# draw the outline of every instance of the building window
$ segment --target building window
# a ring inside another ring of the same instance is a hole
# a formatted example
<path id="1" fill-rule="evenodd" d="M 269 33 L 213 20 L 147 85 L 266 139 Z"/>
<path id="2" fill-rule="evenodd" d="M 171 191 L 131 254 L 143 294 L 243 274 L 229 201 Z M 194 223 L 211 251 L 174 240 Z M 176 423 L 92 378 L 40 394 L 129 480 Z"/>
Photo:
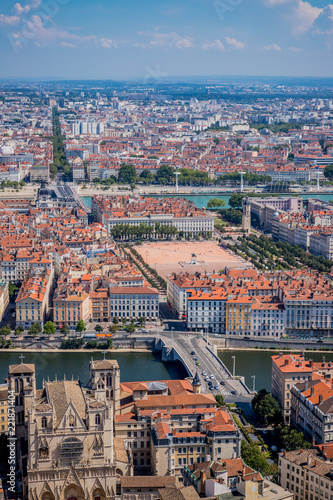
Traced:
<path id="1" fill-rule="evenodd" d="M 101 419 L 100 414 L 96 414 L 95 419 L 95 423 L 96 425 L 100 425 L 101 423 Z"/>
<path id="2" fill-rule="evenodd" d="M 42 428 L 47 428 L 47 418 L 45 417 L 43 417 L 41 422 Z"/>

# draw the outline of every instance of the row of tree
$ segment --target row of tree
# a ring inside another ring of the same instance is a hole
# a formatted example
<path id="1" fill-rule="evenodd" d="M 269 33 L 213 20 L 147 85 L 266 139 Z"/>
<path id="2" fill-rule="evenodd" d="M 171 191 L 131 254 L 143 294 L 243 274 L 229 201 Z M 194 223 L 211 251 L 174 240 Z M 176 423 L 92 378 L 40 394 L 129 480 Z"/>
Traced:
<path id="1" fill-rule="evenodd" d="M 59 119 L 59 115 L 56 107 L 52 107 L 52 131 L 53 135 L 51 141 L 52 139 L 53 151 L 53 162 L 50 166 L 50 171 L 52 178 L 55 178 L 58 172 L 63 172 L 67 180 L 70 180 L 71 174 L 71 169 L 70 165 L 67 161 L 65 153 L 65 149 L 64 138 L 61 133 L 61 128 Z"/>
<path id="2" fill-rule="evenodd" d="M 164 225 L 157 222 L 154 227 L 149 225 L 145 223 L 141 223 L 138 225 L 122 224 L 118 224 L 111 229 L 111 235 L 115 238 L 128 240 L 133 239 L 145 239 L 149 238 L 153 233 L 163 238 L 165 237 L 169 238 L 174 236 L 178 234 L 178 229 L 174 226 Z"/>

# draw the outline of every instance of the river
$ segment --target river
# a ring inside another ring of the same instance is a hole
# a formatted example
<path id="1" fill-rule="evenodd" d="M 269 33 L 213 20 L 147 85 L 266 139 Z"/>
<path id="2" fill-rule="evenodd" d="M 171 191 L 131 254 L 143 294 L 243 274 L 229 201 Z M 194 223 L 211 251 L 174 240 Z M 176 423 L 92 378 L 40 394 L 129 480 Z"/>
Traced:
<path id="1" fill-rule="evenodd" d="M 99 359 L 103 359 L 103 354 L 99 352 L 95 353 L 87 352 L 67 352 L 41 351 L 39 352 L 24 352 L 24 363 L 31 363 L 35 364 L 36 370 L 36 378 L 37 388 L 41 388 L 43 380 L 49 378 L 54 381 L 56 375 L 61 380 L 65 375 L 67 379 L 78 378 L 82 381 L 83 385 L 87 384 L 89 380 L 89 362 L 92 356 L 95 360 Z M 118 361 L 120 368 L 121 382 L 135 381 L 176 379 L 186 377 L 187 373 L 181 363 L 162 363 L 160 355 L 149 352 L 121 352 L 113 351 L 107 354 L 107 359 L 114 359 Z M 11 364 L 20 364 L 20 352 L 16 351 L 0 351 L 0 385 L 8 375 L 8 366 Z"/>
<path id="2" fill-rule="evenodd" d="M 232 373 L 233 367 L 233 361 L 232 356 L 235 356 L 235 374 L 245 376 L 245 381 L 247 386 L 252 389 L 253 380 L 251 375 L 255 375 L 255 389 L 258 390 L 264 388 L 269 391 L 271 390 L 271 379 L 272 367 L 271 356 L 278 354 L 278 351 L 254 351 L 238 350 L 236 351 L 227 351 L 219 352 L 219 356 L 222 361 Z M 327 361 L 333 361 L 333 352 L 315 352 L 307 353 L 305 350 L 305 358 L 307 359 L 311 358 L 315 361 L 321 361 L 324 354 Z"/>
<path id="3" fill-rule="evenodd" d="M 48 376 L 52 381 L 57 377 L 62 380 L 65 374 L 66 379 L 79 378 L 85 386 L 89 379 L 89 362 L 92 356 L 96 359 L 103 359 L 102 353 L 76 352 L 65 352 L 42 351 L 34 353 L 24 352 L 24 363 L 35 363 L 37 388 L 42 386 L 43 379 L 47 380 Z M 107 359 L 116 359 L 120 365 L 121 382 L 136 381 L 180 379 L 186 377 L 186 371 L 180 363 L 163 363 L 159 355 L 148 352 L 121 352 L 113 351 L 107 354 Z M 219 357 L 232 373 L 233 361 L 232 356 L 235 356 L 236 375 L 241 375 L 245 377 L 246 384 L 251 388 L 253 382 L 252 375 L 255 375 L 255 387 L 257 391 L 262 388 L 271 389 L 271 356 L 278 353 L 271 351 L 255 351 L 237 350 L 219 352 Z M 20 351 L 1 351 L 0 356 L 0 385 L 8 375 L 8 365 L 20 363 Z M 333 352 L 311 353 L 306 352 L 305 356 L 319 362 L 324 354 L 327 361 L 333 361 Z"/>
<path id="4" fill-rule="evenodd" d="M 198 208 L 206 208 L 209 200 L 213 198 L 218 198 L 216 199 L 224 200 L 226 204 L 224 208 L 229 208 L 229 200 L 231 195 L 218 195 L 214 193 L 210 194 L 201 194 L 179 195 L 165 195 L 165 197 L 180 197 L 194 202 Z M 319 194 L 304 194 L 300 193 L 298 196 L 302 197 L 305 200 L 309 198 L 315 198 L 320 199 L 324 201 L 328 201 L 333 199 L 333 193 Z M 82 197 L 83 202 L 87 207 L 91 207 L 91 203 L 92 197 Z M 289 195 L 282 195 L 285 196 L 291 196 Z M 162 197 L 159 194 L 158 197 Z"/>

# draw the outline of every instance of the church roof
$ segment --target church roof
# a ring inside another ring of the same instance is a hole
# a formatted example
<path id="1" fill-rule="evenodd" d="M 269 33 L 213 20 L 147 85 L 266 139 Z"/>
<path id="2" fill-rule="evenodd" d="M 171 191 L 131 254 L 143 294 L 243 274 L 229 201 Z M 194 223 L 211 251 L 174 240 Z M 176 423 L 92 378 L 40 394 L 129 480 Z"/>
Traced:
<path id="1" fill-rule="evenodd" d="M 34 364 L 18 364 L 16 365 L 10 365 L 9 368 L 9 374 L 32 373 L 34 373 L 35 369 L 35 368 Z"/>
<path id="2" fill-rule="evenodd" d="M 99 361 L 92 361 L 92 368 L 96 370 L 105 370 L 115 368 L 119 368 L 118 362 L 115 360 L 101 360 Z"/>
<path id="3" fill-rule="evenodd" d="M 56 416 L 56 426 L 58 426 L 62 419 L 67 409 L 70 402 L 72 402 L 81 419 L 85 419 L 85 400 L 80 386 L 78 381 L 57 381 L 46 383 L 46 389 L 49 403 L 53 403 Z"/>

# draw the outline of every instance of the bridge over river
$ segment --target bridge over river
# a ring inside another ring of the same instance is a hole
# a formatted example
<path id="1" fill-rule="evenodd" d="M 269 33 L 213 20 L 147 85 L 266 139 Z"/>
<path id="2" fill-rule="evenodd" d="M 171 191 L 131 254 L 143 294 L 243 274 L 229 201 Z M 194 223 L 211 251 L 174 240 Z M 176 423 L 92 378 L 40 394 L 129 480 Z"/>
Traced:
<path id="1" fill-rule="evenodd" d="M 156 337 L 155 350 L 162 352 L 162 361 L 181 361 L 187 371 L 189 376 L 194 376 L 197 371 L 202 383 L 202 392 L 211 392 L 215 395 L 222 394 L 227 402 L 241 401 L 244 402 L 250 402 L 253 397 L 253 392 L 246 385 L 242 377 L 234 377 L 222 362 L 217 355 L 216 346 L 211 345 L 207 340 L 199 336 L 180 331 L 170 332 L 164 331 Z M 218 389 L 211 390 L 209 387 L 207 377 L 212 381 L 213 386 L 218 385 Z M 204 371 L 207 375 L 202 375 Z M 200 363 L 199 367 L 195 364 Z"/>

